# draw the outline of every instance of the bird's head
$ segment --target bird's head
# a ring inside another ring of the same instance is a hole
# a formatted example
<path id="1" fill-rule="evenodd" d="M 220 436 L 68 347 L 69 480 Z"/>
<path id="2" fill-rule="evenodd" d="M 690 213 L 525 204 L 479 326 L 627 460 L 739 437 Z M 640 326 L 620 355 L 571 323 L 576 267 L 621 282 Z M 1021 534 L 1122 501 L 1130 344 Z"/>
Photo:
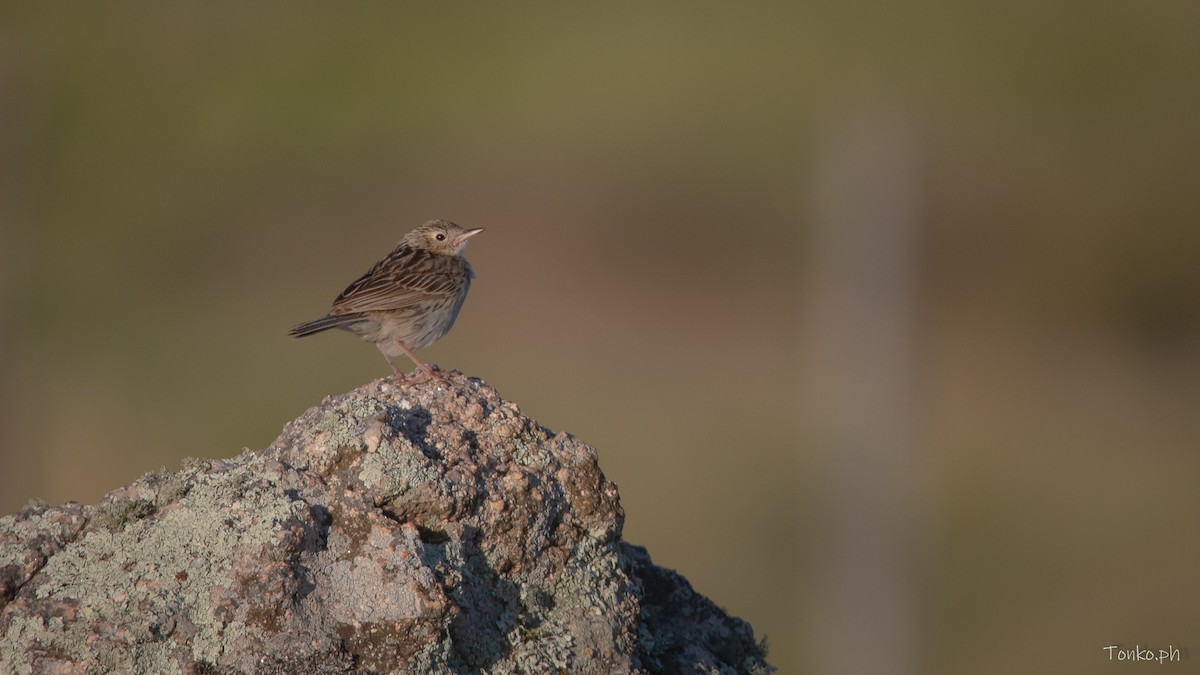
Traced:
<path id="1" fill-rule="evenodd" d="M 467 244 L 469 238 L 483 231 L 484 228 L 466 229 L 454 223 L 444 220 L 431 220 L 418 227 L 406 235 L 401 243 L 412 247 L 426 250 L 443 255 L 461 255 Z"/>

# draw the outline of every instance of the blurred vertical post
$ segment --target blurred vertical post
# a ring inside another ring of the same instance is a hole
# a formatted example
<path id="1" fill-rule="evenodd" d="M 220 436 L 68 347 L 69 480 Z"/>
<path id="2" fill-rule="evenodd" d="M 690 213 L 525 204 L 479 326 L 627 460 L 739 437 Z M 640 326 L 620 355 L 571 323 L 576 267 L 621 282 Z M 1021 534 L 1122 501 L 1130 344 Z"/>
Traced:
<path id="1" fill-rule="evenodd" d="M 922 532 L 916 500 L 915 385 L 915 284 L 914 253 L 918 212 L 917 138 L 907 115 L 879 106 L 858 106 L 826 120 L 819 142 L 811 194 L 810 301 L 806 307 L 806 415 L 824 490 L 816 496 L 818 534 L 806 533 L 815 563 L 809 620 L 812 672 L 910 675 L 918 672 L 917 560 Z"/>

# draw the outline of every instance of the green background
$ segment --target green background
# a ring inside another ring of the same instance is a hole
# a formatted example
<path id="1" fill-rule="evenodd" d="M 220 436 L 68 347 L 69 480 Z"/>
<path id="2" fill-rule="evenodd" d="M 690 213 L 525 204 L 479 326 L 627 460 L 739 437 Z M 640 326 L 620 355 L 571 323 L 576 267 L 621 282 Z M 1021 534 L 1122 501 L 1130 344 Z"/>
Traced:
<path id="1" fill-rule="evenodd" d="M 89 503 L 151 469 L 262 447 L 307 406 L 391 372 L 374 348 L 342 333 L 292 341 L 286 329 L 323 313 L 334 296 L 420 222 L 437 216 L 486 230 L 467 251 L 478 277 L 455 330 L 421 357 L 487 380 L 541 423 L 594 444 L 627 512 L 626 536 L 767 637 L 781 672 L 853 672 L 858 651 L 882 654 L 884 673 L 1124 672 L 1101 649 L 1111 644 L 1200 649 L 1200 596 L 1194 584 L 1200 529 L 1200 4 L 1190 2 L 907 3 L 539 4 L 430 3 L 389 6 L 250 3 L 126 6 L 6 2 L 0 14 L 0 509 L 9 514 L 32 498 Z M 856 306 L 855 278 L 826 245 L 841 206 L 898 207 L 905 237 L 851 242 L 848 258 L 901 259 L 902 303 Z M 899 430 L 892 459 L 899 469 L 871 513 L 897 506 L 891 542 L 843 530 L 871 485 L 826 442 L 838 428 Z M 828 343 L 855 339 L 882 312 L 897 310 L 900 343 L 874 348 L 906 374 L 881 405 L 823 396 L 844 386 Z M 899 598 L 880 623 L 858 621 L 856 599 Z M 855 560 L 885 569 L 886 589 L 856 584 Z"/>

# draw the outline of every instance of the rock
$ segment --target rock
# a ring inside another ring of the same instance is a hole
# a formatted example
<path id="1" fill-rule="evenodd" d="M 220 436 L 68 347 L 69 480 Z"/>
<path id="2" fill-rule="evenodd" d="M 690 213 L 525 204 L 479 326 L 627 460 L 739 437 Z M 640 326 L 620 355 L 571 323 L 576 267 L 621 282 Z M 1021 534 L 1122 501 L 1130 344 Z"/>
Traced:
<path id="1" fill-rule="evenodd" d="M 227 460 L 189 460 L 179 473 L 156 472 L 106 496 L 99 505 L 32 506 L 0 520 L 0 672 L 7 673 L 547 673 L 770 673 L 748 623 L 724 613 L 674 572 L 654 566 L 645 550 L 621 541 L 623 515 L 615 486 L 600 471 L 595 450 L 570 436 L 541 428 L 482 381 L 451 372 L 425 382 L 400 385 L 387 378 L 324 401 L 289 424 L 271 446 Z"/>

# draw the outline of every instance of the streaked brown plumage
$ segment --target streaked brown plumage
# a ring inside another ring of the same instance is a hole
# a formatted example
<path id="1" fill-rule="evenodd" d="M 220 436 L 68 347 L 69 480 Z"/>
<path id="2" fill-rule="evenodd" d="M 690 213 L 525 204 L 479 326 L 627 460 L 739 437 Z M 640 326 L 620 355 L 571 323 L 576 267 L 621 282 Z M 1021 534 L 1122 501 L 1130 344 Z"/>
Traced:
<path id="1" fill-rule="evenodd" d="M 406 235 L 394 250 L 339 294 L 326 316 L 296 326 L 288 333 L 295 337 L 302 337 L 333 328 L 348 330 L 377 345 L 398 378 L 403 376 L 392 359 L 402 354 L 406 355 L 427 375 L 432 375 L 432 370 L 415 356 L 413 350 L 428 346 L 446 334 L 453 325 L 465 299 L 474 273 L 462 254 L 469 238 L 481 232 L 482 228 L 468 230 L 446 220 L 430 220 Z"/>

